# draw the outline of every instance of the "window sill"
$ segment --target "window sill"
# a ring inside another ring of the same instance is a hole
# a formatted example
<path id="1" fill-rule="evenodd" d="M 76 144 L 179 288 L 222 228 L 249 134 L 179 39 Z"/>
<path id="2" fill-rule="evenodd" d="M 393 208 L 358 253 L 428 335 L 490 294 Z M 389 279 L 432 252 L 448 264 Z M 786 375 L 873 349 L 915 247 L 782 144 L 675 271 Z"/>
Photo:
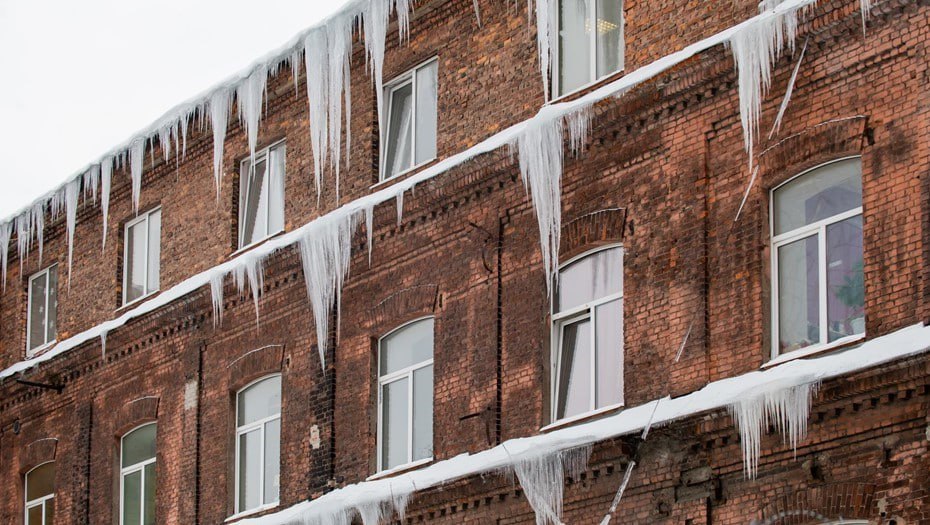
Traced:
<path id="1" fill-rule="evenodd" d="M 384 478 L 414 470 L 432 462 L 433 462 L 433 457 L 429 457 L 394 467 L 390 469 L 381 471 L 367 478 L 366 481 L 370 481 Z"/>
<path id="2" fill-rule="evenodd" d="M 625 74 L 625 68 L 621 69 L 583 85 L 571 91 L 551 99 L 547 103 L 547 105 L 565 102 L 579 97 L 589 91 L 607 84 L 619 78 Z"/>
<path id="3" fill-rule="evenodd" d="M 142 296 L 122 305 L 116 309 L 116 312 L 124 311 L 141 303 L 159 294 L 161 290 L 154 290 Z"/>
<path id="4" fill-rule="evenodd" d="M 26 359 L 32 359 L 44 353 L 52 348 L 57 342 L 57 340 L 53 340 L 31 350 L 26 350 Z"/>
<path id="5" fill-rule="evenodd" d="M 280 502 L 276 502 L 267 504 L 251 509 L 239 512 L 226 518 L 223 522 L 227 523 L 249 516 L 261 513 L 275 508 L 279 506 Z"/>
<path id="6" fill-rule="evenodd" d="M 396 182 L 397 182 L 434 163 L 438 160 L 438 156 L 437 156 L 420 163 L 397 174 L 387 178 L 385 178 L 370 186 L 370 190 L 377 190 L 391 185 Z"/>
<path id="7" fill-rule="evenodd" d="M 259 240 L 245 246 L 239 248 L 234 251 L 227 256 L 227 259 L 230 259 L 261 245 L 275 238 L 280 236 L 285 233 L 285 229 L 281 229 L 275 232 L 274 232 Z"/>
<path id="8" fill-rule="evenodd" d="M 797 350 L 784 353 L 774 358 L 763 364 L 760 368 L 764 369 L 779 365 L 786 362 L 832 351 L 844 346 L 864 340 L 867 334 L 863 333 L 845 337 L 828 344 L 812 346 Z"/>
<path id="9" fill-rule="evenodd" d="M 540 428 L 540 432 L 547 432 L 586 421 L 598 418 L 607 414 L 622 410 L 626 406 L 622 403 L 612 405 L 559 420 L 544 426 Z"/>

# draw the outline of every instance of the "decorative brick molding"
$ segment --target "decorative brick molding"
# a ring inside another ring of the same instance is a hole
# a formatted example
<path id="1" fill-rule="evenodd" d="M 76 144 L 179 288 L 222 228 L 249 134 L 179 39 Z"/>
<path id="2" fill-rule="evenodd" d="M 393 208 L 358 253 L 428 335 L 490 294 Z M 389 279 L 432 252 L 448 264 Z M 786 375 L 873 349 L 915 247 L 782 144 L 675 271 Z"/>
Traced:
<path id="1" fill-rule="evenodd" d="M 265 375 L 280 372 L 283 367 L 284 345 L 278 344 L 272 344 L 248 351 L 228 363 L 229 383 L 230 390 L 235 392 L 253 380 Z"/>
<path id="2" fill-rule="evenodd" d="M 37 466 L 54 460 L 55 462 L 58 442 L 58 438 L 46 437 L 34 441 L 28 444 L 25 448 L 20 470 L 20 474 L 23 475 Z"/>
<path id="3" fill-rule="evenodd" d="M 381 301 L 370 310 L 370 320 L 373 327 L 384 327 L 388 325 L 396 325 L 420 316 L 434 314 L 440 306 L 439 287 L 435 284 L 425 284 L 409 287 L 394 293 Z"/>
<path id="4" fill-rule="evenodd" d="M 559 257 L 564 260 L 598 245 L 614 242 L 621 242 L 624 237 L 627 214 L 626 208 L 606 208 L 582 215 L 563 225 Z"/>
<path id="5" fill-rule="evenodd" d="M 115 425 L 114 429 L 117 437 L 120 437 L 130 430 L 143 423 L 157 420 L 160 400 L 160 396 L 144 396 L 125 403 L 120 407 L 116 416 Z"/>
<path id="6" fill-rule="evenodd" d="M 875 489 L 874 484 L 849 482 L 847 483 L 838 483 L 780 494 L 762 512 L 762 520 L 754 522 L 758 525 L 802 525 L 810 523 L 820 523 L 825 520 L 844 519 L 868 519 L 875 505 L 874 495 Z"/>

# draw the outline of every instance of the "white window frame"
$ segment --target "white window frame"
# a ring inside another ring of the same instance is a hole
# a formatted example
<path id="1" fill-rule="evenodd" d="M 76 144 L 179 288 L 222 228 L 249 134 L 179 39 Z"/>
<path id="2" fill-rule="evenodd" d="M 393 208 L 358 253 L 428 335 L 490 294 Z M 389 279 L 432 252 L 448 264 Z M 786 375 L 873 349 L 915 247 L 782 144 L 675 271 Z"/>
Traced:
<path id="1" fill-rule="evenodd" d="M 160 278 L 158 288 L 150 288 L 149 277 L 149 264 L 150 260 L 149 253 L 151 239 L 149 237 L 151 232 L 149 224 L 152 215 L 157 212 L 161 212 L 161 207 L 157 207 L 142 214 L 130 221 L 124 226 L 123 247 L 123 287 L 122 298 L 123 306 L 125 306 L 139 302 L 158 292 L 160 287 Z M 129 258 L 129 237 L 131 228 L 145 222 L 145 241 L 144 255 L 145 259 L 144 270 L 145 288 L 143 294 L 139 297 L 131 301 L 127 301 L 127 297 L 129 286 L 129 269 L 132 262 Z M 158 238 L 159 246 L 162 240 Z M 160 271 L 160 260 L 159 262 L 159 273 Z M 158 230 L 161 231 L 161 224 Z"/>
<path id="2" fill-rule="evenodd" d="M 381 475 L 409 468 L 432 461 L 433 456 L 412 460 L 413 454 L 414 394 L 413 390 L 414 382 L 414 373 L 418 370 L 434 364 L 435 357 L 416 363 L 405 368 L 382 376 L 381 371 L 381 364 L 382 344 L 384 340 L 412 325 L 425 320 L 432 320 L 435 331 L 435 316 L 424 316 L 401 324 L 379 338 L 377 351 L 378 357 L 377 369 L 378 379 L 377 407 L 378 413 L 377 438 L 377 472 Z M 383 424 L 383 390 L 385 386 L 405 378 L 408 379 L 407 404 L 408 408 L 407 421 L 407 462 L 388 469 L 384 469 L 383 446 L 384 431 Z M 435 367 L 432 394 L 435 403 Z M 434 331 L 433 348 L 432 356 L 435 356 L 435 333 Z M 435 420 L 435 416 L 430 423 L 431 425 Z"/>
<path id="3" fill-rule="evenodd" d="M 418 71 L 437 62 L 437 124 L 438 122 L 438 55 L 419 64 L 390 81 L 384 88 L 384 97 L 386 118 L 382 120 L 381 144 L 379 160 L 379 182 L 391 180 L 416 170 L 423 166 L 432 162 L 437 158 L 438 152 L 430 158 L 418 163 L 416 161 L 417 116 L 418 112 L 417 104 L 418 84 L 416 80 Z M 412 84 L 412 125 L 410 146 L 411 154 L 411 167 L 392 175 L 388 175 L 385 159 L 388 144 L 394 93 L 408 84 Z M 437 146 L 438 144 L 438 123 L 437 125 Z"/>
<path id="4" fill-rule="evenodd" d="M 124 522 L 125 480 L 127 476 L 136 472 L 141 472 L 141 485 L 142 493 L 140 499 L 140 518 L 139 523 L 144 523 L 145 509 L 145 498 L 144 498 L 146 483 L 145 467 L 156 462 L 157 454 L 151 458 L 126 467 L 122 467 L 122 455 L 124 448 L 124 440 L 130 434 L 144 427 L 151 425 L 156 425 L 156 422 L 149 422 L 137 426 L 123 434 L 120 440 L 120 488 L 119 523 L 122 525 Z M 157 426 L 156 428 L 156 441 L 157 439 Z"/>
<path id="5" fill-rule="evenodd" d="M 50 311 L 49 307 L 50 289 L 50 285 L 49 280 L 50 272 L 53 268 L 57 270 L 57 263 L 49 266 L 29 277 L 27 291 L 27 306 L 26 351 L 27 357 L 31 357 L 55 344 L 57 339 L 57 304 L 55 314 L 56 318 L 56 333 L 50 338 L 49 329 L 49 318 Z M 46 280 L 45 305 L 45 335 L 43 343 L 32 348 L 31 334 L 32 316 L 32 290 L 33 282 L 43 276 Z"/>
<path id="6" fill-rule="evenodd" d="M 626 64 L 625 45 L 626 41 L 625 28 L 625 16 L 626 0 L 621 7 L 621 31 L 622 39 L 620 68 L 601 76 L 597 72 L 597 0 L 590 1 L 592 7 L 588 22 L 594 28 L 589 39 L 589 52 L 590 58 L 589 62 L 588 81 L 579 87 L 561 94 L 560 78 L 561 74 L 560 34 L 561 26 L 561 5 L 564 0 L 556 0 L 553 5 L 554 12 L 552 18 L 555 22 L 555 37 L 552 49 L 554 63 L 551 69 L 552 77 L 552 101 L 580 92 L 607 78 L 624 71 Z"/>
<path id="7" fill-rule="evenodd" d="M 597 386 L 597 320 L 594 314 L 597 307 L 616 300 L 621 300 L 621 317 L 625 309 L 623 301 L 625 284 L 622 276 L 625 252 L 621 243 L 612 243 L 589 250 L 570 259 L 560 265 L 559 272 L 576 262 L 600 252 L 620 248 L 621 260 L 621 292 L 605 296 L 561 312 L 555 312 L 555 301 L 551 301 L 551 343 L 550 368 L 551 372 L 550 389 L 550 424 L 545 427 L 556 426 L 592 416 L 596 414 L 613 410 L 625 406 L 625 392 L 621 383 L 620 402 L 597 408 L 596 390 Z M 558 418 L 558 407 L 559 401 L 558 392 L 561 374 L 561 360 L 562 338 L 565 326 L 587 318 L 591 318 L 591 340 L 592 356 L 589 375 L 591 405 L 587 412 L 563 418 Z M 625 342 L 621 339 L 620 356 L 621 364 L 624 359 Z"/>
<path id="8" fill-rule="evenodd" d="M 856 216 L 861 216 L 863 212 L 862 206 L 832 216 L 775 236 L 775 217 L 776 213 L 774 197 L 776 190 L 794 181 L 828 165 L 853 159 L 862 159 L 858 154 L 832 160 L 807 169 L 772 188 L 769 192 L 770 253 L 772 298 L 771 303 L 771 354 L 769 366 L 837 347 L 864 338 L 865 332 L 844 337 L 832 342 L 828 342 L 827 267 L 826 230 L 828 226 Z M 819 342 L 797 350 L 780 354 L 779 296 L 778 249 L 783 246 L 815 235 L 818 236 L 818 287 L 819 315 L 818 320 L 820 325 Z"/>
<path id="9" fill-rule="evenodd" d="M 277 377 L 282 377 L 279 373 L 264 376 L 253 381 L 243 387 L 236 392 L 236 405 L 235 422 L 236 426 L 235 439 L 235 472 L 234 517 L 263 511 L 276 506 L 280 503 L 280 486 L 277 500 L 270 502 L 264 501 L 265 479 L 265 428 L 268 423 L 281 419 L 281 411 L 274 415 L 243 425 L 238 425 L 239 403 L 239 395 L 247 389 L 264 381 Z M 259 429 L 260 441 L 260 465 L 259 470 L 260 502 L 258 506 L 248 509 L 239 509 L 241 479 L 240 464 L 240 436 Z M 280 456 L 280 438 L 278 446 Z"/>
<path id="10" fill-rule="evenodd" d="M 48 502 L 53 502 L 55 495 L 54 490 L 51 494 L 31 500 L 25 499 L 28 498 L 28 487 L 29 475 L 40 467 L 55 462 L 53 461 L 48 461 L 35 466 L 29 470 L 24 477 L 24 522 L 28 524 L 29 510 L 38 506 L 42 505 L 42 523 L 46 524 Z M 54 473 L 57 477 L 57 472 Z"/>
<path id="11" fill-rule="evenodd" d="M 286 222 L 286 215 L 284 211 L 286 192 L 286 139 L 281 139 L 256 152 L 254 157 L 247 157 L 240 162 L 239 179 L 238 226 L 237 243 L 238 247 L 235 253 L 241 252 L 266 240 L 284 231 Z M 268 186 L 268 194 L 269 202 L 267 207 L 265 220 L 266 225 L 270 224 L 272 208 L 270 187 L 271 183 L 270 168 L 270 152 L 281 147 L 285 147 L 285 154 L 284 171 L 281 175 L 285 193 L 281 203 L 284 220 L 280 228 L 273 230 L 269 228 L 264 236 L 251 242 L 245 243 L 244 234 L 245 223 L 244 218 L 251 179 L 251 169 L 259 162 L 264 159 L 269 170 L 268 175 L 263 180 L 263 184 Z M 249 169 L 247 178 L 243 176 L 245 167 Z M 244 194 L 247 199 L 242 199 Z M 243 193 L 243 185 L 246 185 Z"/>

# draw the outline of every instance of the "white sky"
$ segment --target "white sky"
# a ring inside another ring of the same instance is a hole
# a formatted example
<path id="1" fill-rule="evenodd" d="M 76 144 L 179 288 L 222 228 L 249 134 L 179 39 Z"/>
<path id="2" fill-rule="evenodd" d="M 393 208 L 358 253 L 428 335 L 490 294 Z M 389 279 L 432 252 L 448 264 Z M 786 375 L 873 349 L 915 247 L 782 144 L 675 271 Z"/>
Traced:
<path id="1" fill-rule="evenodd" d="M 53 188 L 177 104 L 225 79 L 344 5 L 347 0 L 0 0 L 0 155 L 4 160 L 0 176 L 0 217 L 5 217 Z"/>

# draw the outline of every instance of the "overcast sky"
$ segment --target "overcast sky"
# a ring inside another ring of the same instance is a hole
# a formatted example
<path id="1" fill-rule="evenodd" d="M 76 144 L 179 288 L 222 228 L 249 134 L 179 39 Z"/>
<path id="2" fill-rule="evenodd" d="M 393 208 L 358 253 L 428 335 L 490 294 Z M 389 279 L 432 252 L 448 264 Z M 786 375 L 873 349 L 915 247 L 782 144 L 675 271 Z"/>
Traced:
<path id="1" fill-rule="evenodd" d="M 4 160 L 0 176 L 0 218 L 5 217 L 55 186 L 163 114 L 166 110 L 218 83 L 338 9 L 345 0 L 0 0 L 0 155 Z"/>

